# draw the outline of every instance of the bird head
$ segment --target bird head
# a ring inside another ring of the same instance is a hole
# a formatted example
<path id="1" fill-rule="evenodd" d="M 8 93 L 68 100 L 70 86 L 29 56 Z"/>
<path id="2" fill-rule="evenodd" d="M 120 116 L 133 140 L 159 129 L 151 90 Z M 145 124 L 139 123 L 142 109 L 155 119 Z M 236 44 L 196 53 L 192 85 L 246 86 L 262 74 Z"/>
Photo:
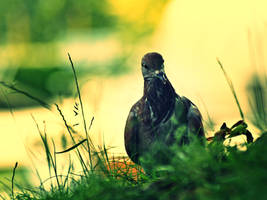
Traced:
<path id="1" fill-rule="evenodd" d="M 145 80 L 149 80 L 151 79 L 158 78 L 163 81 L 164 85 L 166 83 L 167 79 L 164 69 L 164 61 L 162 57 L 159 53 L 153 52 L 152 53 L 148 53 L 143 56 L 141 64 L 142 66 L 142 73 Z"/>

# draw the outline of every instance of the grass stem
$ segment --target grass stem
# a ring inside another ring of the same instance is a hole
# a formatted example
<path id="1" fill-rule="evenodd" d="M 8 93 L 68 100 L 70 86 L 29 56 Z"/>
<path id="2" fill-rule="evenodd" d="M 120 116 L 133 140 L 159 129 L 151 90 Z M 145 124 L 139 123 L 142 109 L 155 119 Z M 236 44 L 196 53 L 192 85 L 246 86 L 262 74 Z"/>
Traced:
<path id="1" fill-rule="evenodd" d="M 80 91 L 79 86 L 77 75 L 75 70 L 74 65 L 71 58 L 70 54 L 68 52 L 69 61 L 70 61 L 73 72 L 75 83 L 77 91 L 80 104 L 82 113 L 83 122 L 84 128 L 86 135 L 86 137 L 88 141 L 87 140 L 87 145 L 89 157 L 90 165 L 92 171 L 93 169 L 93 164 L 91 150 L 90 145 L 92 146 L 93 144 L 89 136 L 87 128 L 85 115 L 84 111 L 83 104 Z"/>
<path id="2" fill-rule="evenodd" d="M 239 102 L 234 88 L 233 84 L 231 80 L 228 76 L 225 70 L 224 69 L 223 65 L 220 61 L 218 57 L 217 60 L 217 61 L 221 68 L 223 72 L 229 86 L 234 97 L 240 113 L 240 115 L 243 121 L 244 119 L 245 121 L 244 115 Z"/>
<path id="3" fill-rule="evenodd" d="M 15 172 L 18 165 L 18 162 L 16 162 L 14 168 L 13 167 L 12 180 L 12 197 L 14 200 L 14 184 Z"/>

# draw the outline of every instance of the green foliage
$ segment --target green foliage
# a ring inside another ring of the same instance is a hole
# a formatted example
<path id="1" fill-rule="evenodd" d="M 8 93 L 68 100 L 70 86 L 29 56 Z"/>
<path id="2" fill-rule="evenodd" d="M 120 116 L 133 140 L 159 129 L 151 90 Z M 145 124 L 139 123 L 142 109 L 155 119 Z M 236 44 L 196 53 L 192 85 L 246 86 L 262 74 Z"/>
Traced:
<path id="1" fill-rule="evenodd" d="M 254 143 L 250 145 L 246 145 L 247 151 L 240 151 L 236 146 L 232 147 L 225 147 L 223 143 L 214 141 L 208 144 L 204 144 L 198 141 L 198 139 L 194 139 L 192 143 L 183 147 L 176 145 L 171 147 L 172 154 L 165 154 L 169 160 L 169 164 L 163 165 L 159 165 L 155 157 L 146 156 L 146 161 L 153 163 L 153 173 L 148 175 L 138 172 L 138 176 L 142 178 L 137 181 L 133 182 L 129 173 L 122 176 L 114 176 L 116 172 L 100 171 L 93 171 L 77 180 L 73 181 L 66 188 L 60 187 L 60 189 L 52 186 L 52 189 L 47 191 L 40 190 L 33 193 L 26 191 L 16 194 L 16 199 L 104 199 L 159 199 L 205 199 L 209 200 L 218 199 L 240 199 L 244 200 L 257 199 L 267 199 L 265 182 L 267 181 L 267 176 L 265 172 L 265 168 L 267 161 L 265 154 L 267 153 L 267 140 L 266 133 Z"/>
<path id="2" fill-rule="evenodd" d="M 254 125 L 260 130 L 262 131 L 266 131 L 267 129 L 267 79 L 266 75 L 261 76 L 257 75 L 254 75 L 250 81 L 247 87 L 248 100 L 250 107 L 252 115 L 251 116 L 251 120 Z"/>
<path id="3" fill-rule="evenodd" d="M 103 28 L 112 27 L 116 21 L 114 16 L 109 13 L 110 8 L 106 0 L 98 1 L 90 0 L 86 1 L 78 0 L 80 1 L 66 0 L 22 0 L 10 0 L 8 1 L 1 1 L 0 8 L 0 30 L 0 35 L 5 37 L 1 37 L 0 42 L 2 43 L 6 41 L 6 39 L 10 40 L 9 42 L 32 42 L 46 42 L 54 40 L 59 37 L 60 34 L 64 33 L 69 29 L 80 29 Z"/>
<path id="4" fill-rule="evenodd" d="M 0 79 L 8 84 L 14 83 L 18 89 L 26 91 L 36 97 L 43 99 L 48 102 L 52 102 L 55 97 L 70 97 L 73 93 L 73 85 L 70 78 L 70 73 L 64 69 L 64 64 L 61 64 L 60 51 L 63 42 L 66 49 L 73 41 L 90 45 L 95 42 L 102 42 L 111 37 L 116 40 L 120 49 L 112 59 L 108 60 L 103 57 L 103 63 L 83 63 L 83 69 L 81 73 L 77 72 L 77 75 L 90 76 L 116 76 L 129 71 L 128 58 L 132 55 L 138 41 L 151 34 L 159 23 L 161 15 L 169 0 L 155 1 L 151 7 L 152 1 L 142 3 L 143 11 L 137 18 L 139 20 L 126 20 L 127 17 L 121 16 L 115 11 L 115 7 L 120 5 L 112 6 L 109 0 L 41 0 L 2 0 L 0 4 L 0 44 L 5 50 L 2 56 L 2 63 L 0 74 L 3 74 Z M 18 95 L 6 95 L 9 102 L 3 102 L 3 95 L 0 94 L 0 108 L 14 107 L 18 108 L 38 105 L 35 101 L 31 101 Z M 157 18 L 153 13 L 157 14 Z M 125 55 L 127 51 L 129 55 Z"/>
<path id="5" fill-rule="evenodd" d="M 48 102 L 54 101 L 57 96 L 59 98 L 73 96 L 75 93 L 74 89 L 73 76 L 72 72 L 69 66 L 34 67 L 23 66 L 17 69 L 11 67 L 0 71 L 3 74 L 4 80 L 0 80 L 0 85 L 4 86 L 9 85 L 19 90 L 26 92 L 32 96 L 42 100 Z M 123 57 L 118 57 L 101 64 L 93 63 L 89 66 L 82 65 L 77 71 L 77 75 L 81 80 L 81 85 L 91 76 L 118 76 L 127 73 L 129 70 L 126 57 L 122 56 Z M 18 93 L 20 92 L 8 87 L 7 93 L 7 97 L 9 102 L 5 102 L 5 98 L 3 98 L 0 92 L 0 108 L 7 108 L 9 103 L 11 107 L 20 107 L 33 106 L 40 105 L 37 101 L 30 101 L 30 98 L 26 98 Z M 12 92 L 16 92 L 16 96 L 14 93 L 10 94 L 10 88 Z M 41 103 L 43 106 L 45 104 Z"/>
<path id="6" fill-rule="evenodd" d="M 48 167 L 50 174 L 50 187 L 45 190 L 46 181 L 40 180 L 40 187 L 33 189 L 26 189 L 21 187 L 19 191 L 14 193 L 14 199 L 60 199 L 64 200 L 73 199 L 90 199 L 94 200 L 123 199 L 203 199 L 207 200 L 222 199 L 238 199 L 247 200 L 256 199 L 263 200 L 267 199 L 266 187 L 267 177 L 266 169 L 267 161 L 267 132 L 262 130 L 261 135 L 254 143 L 245 143 L 241 145 L 246 149 L 242 150 L 236 146 L 227 146 L 223 144 L 224 138 L 210 142 L 201 141 L 193 135 L 190 135 L 191 143 L 183 146 L 176 144 L 167 147 L 155 146 L 159 150 L 143 156 L 142 163 L 147 173 L 145 173 L 136 165 L 131 163 L 125 158 L 111 158 L 106 147 L 100 148 L 96 148 L 92 142 L 88 133 L 92 124 L 93 118 L 88 129 L 87 129 L 85 112 L 82 116 L 84 121 L 84 139 L 77 142 L 73 136 L 73 131 L 71 126 L 69 126 L 60 108 L 56 105 L 71 139 L 73 143 L 64 153 L 69 153 L 70 150 L 75 151 L 83 170 L 80 174 L 74 174 L 72 161 L 69 157 L 69 164 L 67 174 L 63 175 L 58 174 L 57 157 L 63 154 L 56 155 L 56 147 L 52 139 L 53 148 L 51 148 L 51 142 L 46 133 L 41 132 L 36 121 L 37 127 L 45 149 Z M 230 136 L 233 137 L 247 131 L 247 124 L 242 120 L 228 129 L 225 123 L 221 128 L 221 130 L 229 131 Z M 77 76 L 72 62 L 70 58 L 79 97 L 80 105 L 82 104 Z M 261 100 L 264 94 L 259 94 L 263 90 L 257 90 Z M 177 139 L 179 139 L 179 132 L 184 130 L 177 130 Z M 257 100 L 253 103 L 263 104 Z M 265 124 L 263 120 L 260 127 Z M 87 146 L 82 143 L 87 141 Z M 81 155 L 83 151 L 86 155 Z M 134 169 L 136 173 L 132 173 Z"/>
<path id="7" fill-rule="evenodd" d="M 0 183 L 0 192 L 1 192 L 8 190 L 11 194 L 12 190 L 12 179 L 13 169 L 11 168 L 5 167 L 7 168 L 0 168 L 0 178 L 1 176 Z M 29 178 L 29 171 L 27 168 L 19 166 L 16 170 L 15 178 L 15 182 L 17 186 L 19 186 L 23 187 L 28 186 L 28 188 L 31 184 Z"/>

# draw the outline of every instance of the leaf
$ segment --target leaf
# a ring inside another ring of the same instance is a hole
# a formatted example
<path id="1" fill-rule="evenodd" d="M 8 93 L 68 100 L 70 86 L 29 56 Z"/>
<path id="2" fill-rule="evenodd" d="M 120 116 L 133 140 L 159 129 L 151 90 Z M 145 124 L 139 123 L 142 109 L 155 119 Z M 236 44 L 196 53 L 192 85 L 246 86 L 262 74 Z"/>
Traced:
<path id="1" fill-rule="evenodd" d="M 56 152 L 56 154 L 59 154 L 68 152 L 76 148 L 80 145 L 86 141 L 88 140 L 86 139 L 83 140 L 71 147 L 65 150 L 60 152 Z"/>
<path id="2" fill-rule="evenodd" d="M 230 137 L 234 137 L 245 133 L 246 132 L 247 124 L 244 123 L 242 124 L 237 125 L 234 129 L 231 130 L 229 138 Z"/>

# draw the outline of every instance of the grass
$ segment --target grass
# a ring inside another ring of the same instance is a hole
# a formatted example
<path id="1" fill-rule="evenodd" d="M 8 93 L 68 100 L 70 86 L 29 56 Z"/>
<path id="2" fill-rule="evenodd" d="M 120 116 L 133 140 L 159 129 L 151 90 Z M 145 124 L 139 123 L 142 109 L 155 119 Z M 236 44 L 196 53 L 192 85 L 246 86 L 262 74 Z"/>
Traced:
<path id="1" fill-rule="evenodd" d="M 16 180 L 14 183 L 14 181 L 12 182 L 13 173 L 14 169 L 8 167 L 4 167 L 0 168 L 0 178 L 1 176 L 0 183 L 0 194 L 5 191 L 8 191 L 8 193 L 12 193 L 12 183 L 14 189 L 14 186 L 22 185 L 25 186 L 30 186 L 30 180 L 28 179 L 30 171 L 25 167 L 21 166 L 19 166 L 17 170 L 16 168 L 15 175 Z M 6 178 L 1 178 L 4 177 Z"/>
<path id="2" fill-rule="evenodd" d="M 35 120 L 46 154 L 47 166 L 51 177 L 46 180 L 40 180 L 39 187 L 30 187 L 25 188 L 16 184 L 15 165 L 12 176 L 12 190 L 7 192 L 11 199 L 21 200 L 48 199 L 60 200 L 71 199 L 87 200 L 128 199 L 201 199 L 209 200 L 220 199 L 267 199 L 266 187 L 267 177 L 266 169 L 267 161 L 267 141 L 266 118 L 267 114 L 265 109 L 266 97 L 265 93 L 267 86 L 267 82 L 253 81 L 249 85 L 248 93 L 252 116 L 249 117 L 261 133 L 261 137 L 253 142 L 246 142 L 242 145 L 247 150 L 241 150 L 236 146 L 225 145 L 225 139 L 248 133 L 248 127 L 244 120 L 245 118 L 233 86 L 222 64 L 218 61 L 230 86 L 240 112 L 241 120 L 229 129 L 224 122 L 221 128 L 209 142 L 200 142 L 197 138 L 192 138 L 192 143 L 182 147 L 174 145 L 154 156 L 148 155 L 143 158 L 145 165 L 151 169 L 149 174 L 144 173 L 141 167 L 133 163 L 126 157 L 116 157 L 108 153 L 108 149 L 104 143 L 102 148 L 94 146 L 89 134 L 93 121 L 87 126 L 85 114 L 83 110 L 82 101 L 74 65 L 69 54 L 79 100 L 76 111 L 82 110 L 82 114 L 84 125 L 84 132 L 78 141 L 74 135 L 74 131 L 65 118 L 59 106 L 55 105 L 64 123 L 72 144 L 63 151 L 57 151 L 54 141 L 48 137 L 45 131 L 41 131 L 38 124 Z M 79 160 L 81 170 L 79 174 L 75 173 L 73 160 L 69 158 L 66 162 L 67 170 L 65 174 L 59 174 L 57 163 L 57 157 L 72 151 Z M 156 160 L 163 158 L 168 161 L 164 166 Z M 33 98 L 42 105 L 38 98 Z M 17 187 L 17 191 L 13 189 L 13 185 Z"/>

